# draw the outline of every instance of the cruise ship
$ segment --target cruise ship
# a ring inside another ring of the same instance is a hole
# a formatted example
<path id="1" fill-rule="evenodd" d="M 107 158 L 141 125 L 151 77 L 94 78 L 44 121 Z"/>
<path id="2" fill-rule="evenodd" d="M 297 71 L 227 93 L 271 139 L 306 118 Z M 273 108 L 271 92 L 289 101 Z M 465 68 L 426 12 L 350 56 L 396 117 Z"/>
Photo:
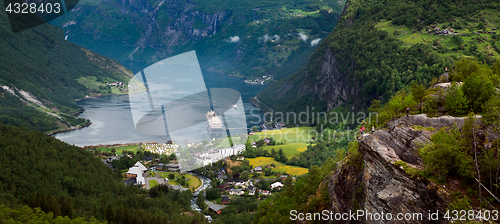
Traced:
<path id="1" fill-rule="evenodd" d="M 222 122 L 219 116 L 213 111 L 208 111 L 206 115 L 207 120 L 208 124 L 207 127 L 208 131 L 212 134 L 218 134 L 222 133 Z"/>

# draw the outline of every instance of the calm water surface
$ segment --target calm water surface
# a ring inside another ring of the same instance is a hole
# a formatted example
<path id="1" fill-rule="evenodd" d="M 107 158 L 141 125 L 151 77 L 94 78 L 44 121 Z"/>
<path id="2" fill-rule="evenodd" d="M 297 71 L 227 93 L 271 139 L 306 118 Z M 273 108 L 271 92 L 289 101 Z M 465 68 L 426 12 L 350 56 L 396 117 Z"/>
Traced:
<path id="1" fill-rule="evenodd" d="M 79 146 L 105 144 L 145 142 L 162 142 L 163 136 L 144 135 L 136 131 L 130 108 L 129 99 L 128 95 L 121 95 L 117 96 L 106 96 L 93 99 L 87 99 L 77 102 L 86 110 L 79 116 L 91 120 L 93 124 L 88 127 L 82 129 L 56 134 L 55 137 L 65 142 Z M 240 92 L 242 99 L 247 121 L 247 127 L 251 128 L 253 126 L 260 124 L 263 114 L 255 107 L 248 100 L 260 92 L 266 87 L 261 85 L 252 85 L 244 83 L 242 78 L 225 76 L 217 73 L 203 72 L 203 74 L 207 88 L 231 88 Z"/>

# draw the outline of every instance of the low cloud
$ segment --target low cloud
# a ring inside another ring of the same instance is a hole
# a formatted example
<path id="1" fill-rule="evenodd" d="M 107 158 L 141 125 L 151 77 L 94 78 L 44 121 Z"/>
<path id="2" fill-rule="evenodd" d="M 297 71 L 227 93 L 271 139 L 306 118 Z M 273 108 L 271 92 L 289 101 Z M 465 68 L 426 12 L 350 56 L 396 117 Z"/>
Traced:
<path id="1" fill-rule="evenodd" d="M 280 40 L 280 36 L 276 35 L 270 36 L 267 34 L 262 37 L 259 37 L 259 41 L 263 41 L 266 42 L 271 41 L 276 42 Z"/>
<path id="2" fill-rule="evenodd" d="M 307 42 L 308 36 L 307 38 L 307 34 L 306 36 L 305 34 L 301 32 L 302 33 L 298 33 L 298 34 L 300 38 L 301 39 Z"/>
<path id="3" fill-rule="evenodd" d="M 312 45 L 310 46 L 314 46 L 318 45 L 321 40 L 321 38 L 317 38 L 317 39 L 312 40 L 310 44 Z"/>
<path id="4" fill-rule="evenodd" d="M 235 43 L 240 41 L 240 37 L 238 36 L 233 36 L 235 37 L 230 37 L 229 41 L 233 43 Z"/>

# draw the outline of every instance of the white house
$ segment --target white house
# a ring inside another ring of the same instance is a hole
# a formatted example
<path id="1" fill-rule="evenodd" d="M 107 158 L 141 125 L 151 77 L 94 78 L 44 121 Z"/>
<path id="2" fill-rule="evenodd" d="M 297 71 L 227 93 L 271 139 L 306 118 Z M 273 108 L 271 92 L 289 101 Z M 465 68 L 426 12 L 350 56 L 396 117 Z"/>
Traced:
<path id="1" fill-rule="evenodd" d="M 271 185 L 271 189 L 277 188 L 281 189 L 279 188 L 283 187 L 283 184 L 280 182 L 276 182 L 272 184 Z"/>
<path id="2" fill-rule="evenodd" d="M 255 167 L 252 171 L 253 172 L 262 172 L 262 167 L 260 166 Z"/>
<path id="3" fill-rule="evenodd" d="M 237 145 L 234 145 L 233 147 L 221 149 L 213 149 L 209 151 L 200 153 L 194 153 L 194 158 L 198 161 L 196 162 L 205 166 L 230 156 L 239 154 L 244 151 L 246 150 L 245 145 L 241 144 Z"/>
<path id="4" fill-rule="evenodd" d="M 240 189 L 231 189 L 229 192 L 230 195 L 241 195 L 245 193 Z"/>
<path id="5" fill-rule="evenodd" d="M 255 189 L 257 189 L 253 186 L 250 186 L 247 188 L 249 193 L 247 194 L 251 195 L 254 195 L 255 193 Z"/>
<path id="6" fill-rule="evenodd" d="M 137 185 L 141 185 L 141 186 L 145 185 L 145 174 L 147 170 L 147 169 L 143 164 L 138 161 L 134 166 L 130 168 L 128 172 L 126 173 L 128 178 L 135 178 L 136 180 L 135 184 Z"/>

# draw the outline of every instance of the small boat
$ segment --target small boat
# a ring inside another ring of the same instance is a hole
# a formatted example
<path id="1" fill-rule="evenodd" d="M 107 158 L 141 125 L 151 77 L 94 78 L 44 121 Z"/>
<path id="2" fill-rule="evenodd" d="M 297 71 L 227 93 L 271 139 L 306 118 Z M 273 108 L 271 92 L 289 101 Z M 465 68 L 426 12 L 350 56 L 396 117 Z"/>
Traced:
<path id="1" fill-rule="evenodd" d="M 237 109 L 237 105 L 235 103 L 232 107 L 235 109 Z"/>

